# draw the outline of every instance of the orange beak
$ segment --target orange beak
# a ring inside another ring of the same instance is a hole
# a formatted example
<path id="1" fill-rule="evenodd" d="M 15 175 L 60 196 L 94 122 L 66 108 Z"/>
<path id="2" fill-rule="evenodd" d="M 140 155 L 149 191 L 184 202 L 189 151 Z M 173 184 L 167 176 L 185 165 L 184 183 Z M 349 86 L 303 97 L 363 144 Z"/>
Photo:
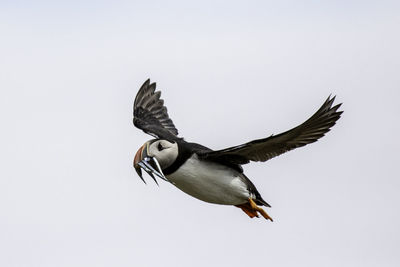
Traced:
<path id="1" fill-rule="evenodd" d="M 146 143 L 140 147 L 136 154 L 134 158 L 134 160 L 133 164 L 135 168 L 139 167 L 138 164 L 144 157 L 143 156 L 143 151 L 146 147 Z"/>
<path id="2" fill-rule="evenodd" d="M 141 162 L 145 157 L 147 153 L 144 153 L 146 149 L 147 145 L 147 141 L 145 144 L 141 146 L 135 155 L 133 163 L 133 165 L 135 169 L 142 181 L 146 184 L 145 180 L 143 179 L 142 174 L 141 167 L 139 166 L 139 162 Z"/>

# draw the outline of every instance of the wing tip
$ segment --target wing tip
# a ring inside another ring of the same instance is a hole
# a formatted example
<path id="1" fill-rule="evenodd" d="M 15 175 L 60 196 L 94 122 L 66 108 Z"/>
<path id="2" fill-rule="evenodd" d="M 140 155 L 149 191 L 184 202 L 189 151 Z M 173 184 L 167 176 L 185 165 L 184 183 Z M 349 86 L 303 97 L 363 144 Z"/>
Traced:
<path id="1" fill-rule="evenodd" d="M 325 100 L 325 104 L 327 103 L 331 104 L 329 106 L 331 107 L 334 102 L 335 102 L 337 95 L 333 95 L 332 97 L 332 93 L 330 94 L 329 95 L 326 101 Z M 340 108 L 339 107 L 344 103 L 342 102 L 343 103 L 339 103 L 335 105 L 335 106 L 330 109 L 332 109 L 336 107 Z"/>
<path id="2" fill-rule="evenodd" d="M 156 83 L 150 81 L 149 77 L 142 85 L 137 93 L 134 101 L 133 110 L 133 124 L 138 128 L 142 130 L 146 133 L 158 137 L 163 136 L 170 137 L 170 139 L 174 139 L 179 138 L 178 135 L 179 133 L 172 121 L 169 117 L 168 112 L 163 99 L 161 99 L 161 91 L 156 91 Z M 155 120 L 158 127 L 159 125 L 160 129 L 156 129 L 157 127 L 145 124 L 149 124 L 154 123 Z M 147 120 L 153 120 L 152 122 Z"/>

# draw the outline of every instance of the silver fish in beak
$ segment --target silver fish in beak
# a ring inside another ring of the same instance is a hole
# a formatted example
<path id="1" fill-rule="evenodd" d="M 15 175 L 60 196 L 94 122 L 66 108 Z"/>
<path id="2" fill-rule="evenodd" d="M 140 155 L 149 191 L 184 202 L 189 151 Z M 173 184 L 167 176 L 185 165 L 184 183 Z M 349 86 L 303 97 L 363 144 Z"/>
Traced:
<path id="1" fill-rule="evenodd" d="M 158 183 L 154 175 L 155 175 L 164 180 L 168 182 L 170 181 L 165 177 L 163 173 L 159 163 L 155 157 L 152 157 L 147 155 L 148 147 L 150 144 L 150 142 L 146 142 L 137 152 L 134 158 L 134 160 L 133 164 L 135 169 L 139 176 L 145 184 L 147 184 L 146 183 L 142 175 L 142 169 L 146 171 L 152 178 L 158 186 Z"/>

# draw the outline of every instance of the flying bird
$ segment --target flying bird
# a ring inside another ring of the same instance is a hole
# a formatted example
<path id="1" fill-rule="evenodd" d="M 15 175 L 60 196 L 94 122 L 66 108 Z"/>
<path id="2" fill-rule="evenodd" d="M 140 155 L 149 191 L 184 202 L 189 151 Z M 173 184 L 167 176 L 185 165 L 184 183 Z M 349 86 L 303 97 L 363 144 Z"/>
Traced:
<path id="1" fill-rule="evenodd" d="M 239 145 L 220 150 L 213 150 L 200 144 L 189 142 L 178 136 L 178 131 L 168 114 L 167 109 L 164 105 L 164 101 L 160 98 L 161 92 L 156 90 L 156 83 L 150 83 L 149 78 L 140 88 L 135 98 L 133 110 L 133 125 L 156 138 L 144 143 L 135 154 L 133 165 L 140 178 L 146 183 L 142 175 L 142 169 L 148 173 L 157 184 L 156 176 L 171 183 L 184 192 L 196 198 L 206 202 L 225 205 L 233 205 L 243 210 L 250 218 L 262 216 L 268 220 L 274 221 L 261 206 L 271 207 L 262 197 L 255 186 L 243 172 L 242 165 L 254 161 L 266 161 L 293 149 L 315 142 L 327 133 L 340 117 L 343 111 L 337 111 L 342 104 L 333 105 L 335 97 L 329 97 L 315 113 L 308 120 L 296 127 L 283 133 L 252 141 Z"/>

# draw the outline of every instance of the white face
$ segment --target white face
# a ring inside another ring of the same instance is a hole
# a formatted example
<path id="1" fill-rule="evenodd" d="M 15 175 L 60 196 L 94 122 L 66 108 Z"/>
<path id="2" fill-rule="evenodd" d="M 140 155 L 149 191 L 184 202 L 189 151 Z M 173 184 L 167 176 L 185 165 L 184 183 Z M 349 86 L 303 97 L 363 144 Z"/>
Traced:
<path id="1" fill-rule="evenodd" d="M 178 147 L 177 143 L 172 143 L 166 140 L 158 140 L 154 142 L 148 147 L 147 154 L 148 156 L 155 157 L 159 163 L 162 169 L 164 169 L 172 165 L 175 161 L 178 155 Z"/>

